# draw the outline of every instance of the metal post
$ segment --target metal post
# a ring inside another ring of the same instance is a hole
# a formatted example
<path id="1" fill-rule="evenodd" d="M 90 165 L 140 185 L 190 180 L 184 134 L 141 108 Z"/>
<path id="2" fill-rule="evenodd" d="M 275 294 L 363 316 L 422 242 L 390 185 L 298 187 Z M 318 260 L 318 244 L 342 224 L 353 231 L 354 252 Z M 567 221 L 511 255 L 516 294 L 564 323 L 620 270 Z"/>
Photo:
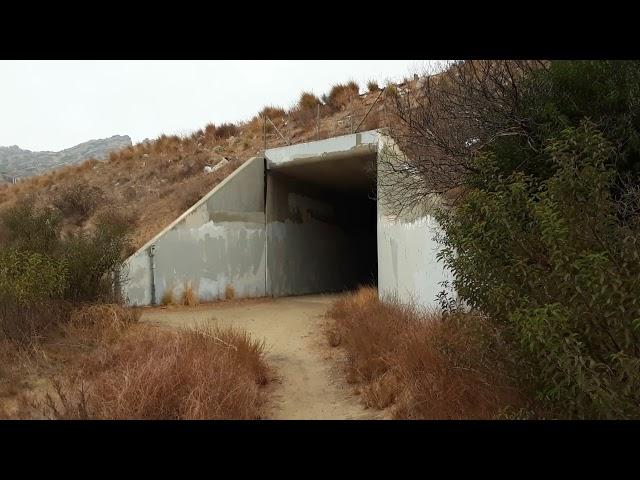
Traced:
<path id="1" fill-rule="evenodd" d="M 266 115 L 264 115 L 263 118 L 263 129 L 264 147 L 265 152 L 267 148 L 267 146 L 266 121 Z"/>
<path id="2" fill-rule="evenodd" d="M 154 243 L 149 250 L 148 249 L 151 265 L 151 302 L 153 306 L 157 304 L 156 296 L 155 273 L 155 268 L 156 268 L 154 256 L 155 256 L 156 246 Z"/>
<path id="3" fill-rule="evenodd" d="M 384 89 L 380 91 L 380 92 L 365 115 L 356 128 L 355 133 L 357 132 L 375 105 L 376 105 L 384 90 Z M 386 120 L 386 108 L 385 110 L 385 122 Z"/>
<path id="4" fill-rule="evenodd" d="M 282 134 L 274 123 L 267 117 L 266 117 L 269 122 L 273 126 L 275 130 L 285 143 L 287 143 L 287 145 L 290 145 L 290 143 Z"/>

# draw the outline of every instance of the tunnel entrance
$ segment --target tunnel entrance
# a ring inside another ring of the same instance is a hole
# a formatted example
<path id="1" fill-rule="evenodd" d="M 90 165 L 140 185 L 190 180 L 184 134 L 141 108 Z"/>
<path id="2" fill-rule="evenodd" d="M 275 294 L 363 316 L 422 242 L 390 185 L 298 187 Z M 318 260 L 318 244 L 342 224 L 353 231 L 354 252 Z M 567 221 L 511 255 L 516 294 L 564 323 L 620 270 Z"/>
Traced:
<path id="1" fill-rule="evenodd" d="M 267 170 L 266 185 L 267 263 L 266 294 L 274 296 L 310 294 L 350 290 L 361 284 L 377 284 L 377 228 L 375 152 L 334 159 L 323 158 L 288 164 Z"/>

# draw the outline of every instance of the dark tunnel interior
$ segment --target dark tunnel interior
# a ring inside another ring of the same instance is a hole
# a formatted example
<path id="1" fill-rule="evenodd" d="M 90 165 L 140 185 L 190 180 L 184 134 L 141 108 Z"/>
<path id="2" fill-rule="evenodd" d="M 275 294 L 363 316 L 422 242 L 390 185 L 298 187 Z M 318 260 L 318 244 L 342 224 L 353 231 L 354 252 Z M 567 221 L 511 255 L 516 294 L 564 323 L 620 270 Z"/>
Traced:
<path id="1" fill-rule="evenodd" d="M 279 168 L 268 171 L 267 192 L 267 289 L 273 295 L 291 295 L 345 291 L 353 289 L 360 285 L 377 285 L 377 212 L 376 208 L 375 155 L 368 155 L 336 161 L 323 161 Z"/>

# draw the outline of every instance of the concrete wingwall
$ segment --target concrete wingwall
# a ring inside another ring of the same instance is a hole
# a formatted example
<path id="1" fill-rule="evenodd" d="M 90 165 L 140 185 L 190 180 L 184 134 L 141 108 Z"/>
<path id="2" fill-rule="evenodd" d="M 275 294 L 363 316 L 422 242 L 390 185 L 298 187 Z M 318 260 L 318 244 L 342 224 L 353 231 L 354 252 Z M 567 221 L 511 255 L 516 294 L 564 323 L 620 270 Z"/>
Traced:
<path id="1" fill-rule="evenodd" d="M 398 214 L 387 203 L 385 199 L 398 193 L 385 191 L 385 189 L 393 189 L 394 181 L 388 177 L 401 170 L 390 166 L 403 155 L 390 137 L 379 134 L 377 179 L 378 189 L 378 218 L 377 231 L 378 253 L 378 287 L 380 299 L 395 297 L 403 303 L 413 303 L 424 308 L 435 308 L 439 306 L 437 295 L 444 290 L 452 297 L 456 294 L 449 288 L 445 289 L 441 282 L 451 282 L 452 278 L 451 272 L 436 257 L 439 247 L 435 237 L 443 233 L 433 215 L 429 213 L 436 204 L 437 198 L 429 205 L 414 205 Z"/>
<path id="2" fill-rule="evenodd" d="M 265 296 L 266 246 L 264 172 L 264 157 L 254 157 L 245 163 L 168 227 L 127 260 L 124 265 L 125 280 L 123 291 L 128 304 L 147 305 L 152 303 L 152 294 L 155 284 L 155 301 L 159 304 L 167 289 L 172 289 L 176 298 L 181 295 L 186 285 L 191 284 L 202 301 L 223 298 L 228 290 L 232 288 L 237 298 Z M 151 258 L 152 245 L 155 254 Z"/>
<path id="3" fill-rule="evenodd" d="M 388 168 L 390 156 L 402 155 L 393 141 L 379 131 L 357 134 L 266 151 L 264 156 L 250 159 L 125 262 L 123 292 L 128 304 L 145 305 L 161 303 L 164 293 L 171 289 L 177 299 L 189 283 L 202 301 L 224 298 L 228 290 L 232 289 L 236 297 L 284 296 L 345 290 L 377 279 L 381 299 L 392 297 L 426 307 L 438 307 L 437 296 L 443 289 L 441 282 L 451 280 L 452 276 L 436 258 L 438 247 L 435 236 L 441 233 L 428 205 L 419 205 L 397 216 L 386 204 L 384 198 L 393 181 L 387 181 L 393 170 Z M 371 180 L 372 196 L 354 181 L 363 173 L 362 161 L 369 159 L 376 169 L 376 177 Z"/>

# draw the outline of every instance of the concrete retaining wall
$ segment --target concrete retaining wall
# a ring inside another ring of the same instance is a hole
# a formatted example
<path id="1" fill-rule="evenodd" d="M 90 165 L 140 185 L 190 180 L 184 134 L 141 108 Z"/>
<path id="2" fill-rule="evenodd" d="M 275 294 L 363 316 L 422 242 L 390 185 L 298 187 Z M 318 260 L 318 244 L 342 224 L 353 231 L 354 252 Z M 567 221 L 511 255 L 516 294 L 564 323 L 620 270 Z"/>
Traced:
<path id="1" fill-rule="evenodd" d="M 430 213 L 438 199 L 433 199 L 431 205 L 413 205 L 399 214 L 386 203 L 389 193 L 384 189 L 392 189 L 394 183 L 388 176 L 395 175 L 396 169 L 389 168 L 390 162 L 396 161 L 402 154 L 392 140 L 388 136 L 380 135 L 378 150 L 378 221 L 377 230 L 378 252 L 378 291 L 381 299 L 393 297 L 404 303 L 413 303 L 426 308 L 438 308 L 437 295 L 445 289 L 440 282 L 451 282 L 451 274 L 442 263 L 436 260 L 438 245 L 435 238 L 441 231 L 436 221 Z M 453 295 L 452 291 L 447 289 L 448 295 Z"/>
<path id="2" fill-rule="evenodd" d="M 392 297 L 426 307 L 436 307 L 441 282 L 452 277 L 436 259 L 438 227 L 427 206 L 416 206 L 400 215 L 394 215 L 381 200 L 388 185 L 385 151 L 401 154 L 389 138 L 376 132 L 366 132 L 320 141 L 268 150 L 263 157 L 252 158 L 126 261 L 124 270 L 129 276 L 122 290 L 130 304 L 151 305 L 155 284 L 155 302 L 160 303 L 164 293 L 171 288 L 177 298 L 189 282 L 202 300 L 222 299 L 228 289 L 233 289 L 236 297 L 246 297 L 295 295 L 343 290 L 375 279 L 376 261 L 378 286 L 381 298 Z M 363 169 L 368 163 L 376 167 L 377 164 L 377 207 L 367 203 L 368 178 Z M 153 270 L 150 251 L 155 246 Z M 265 180 L 265 164 L 269 170 Z"/>
<path id="3" fill-rule="evenodd" d="M 155 300 L 159 304 L 166 290 L 171 288 L 178 299 L 186 285 L 190 282 L 202 301 L 223 298 L 227 289 L 233 289 L 236 297 L 256 297 L 265 295 L 265 260 L 264 159 L 260 156 L 249 160 L 167 228 L 127 260 L 124 270 L 128 277 L 123 290 L 129 304 L 147 305 L 152 303 L 152 279 L 155 279 Z M 155 244 L 155 269 L 152 274 L 150 250 Z"/>

